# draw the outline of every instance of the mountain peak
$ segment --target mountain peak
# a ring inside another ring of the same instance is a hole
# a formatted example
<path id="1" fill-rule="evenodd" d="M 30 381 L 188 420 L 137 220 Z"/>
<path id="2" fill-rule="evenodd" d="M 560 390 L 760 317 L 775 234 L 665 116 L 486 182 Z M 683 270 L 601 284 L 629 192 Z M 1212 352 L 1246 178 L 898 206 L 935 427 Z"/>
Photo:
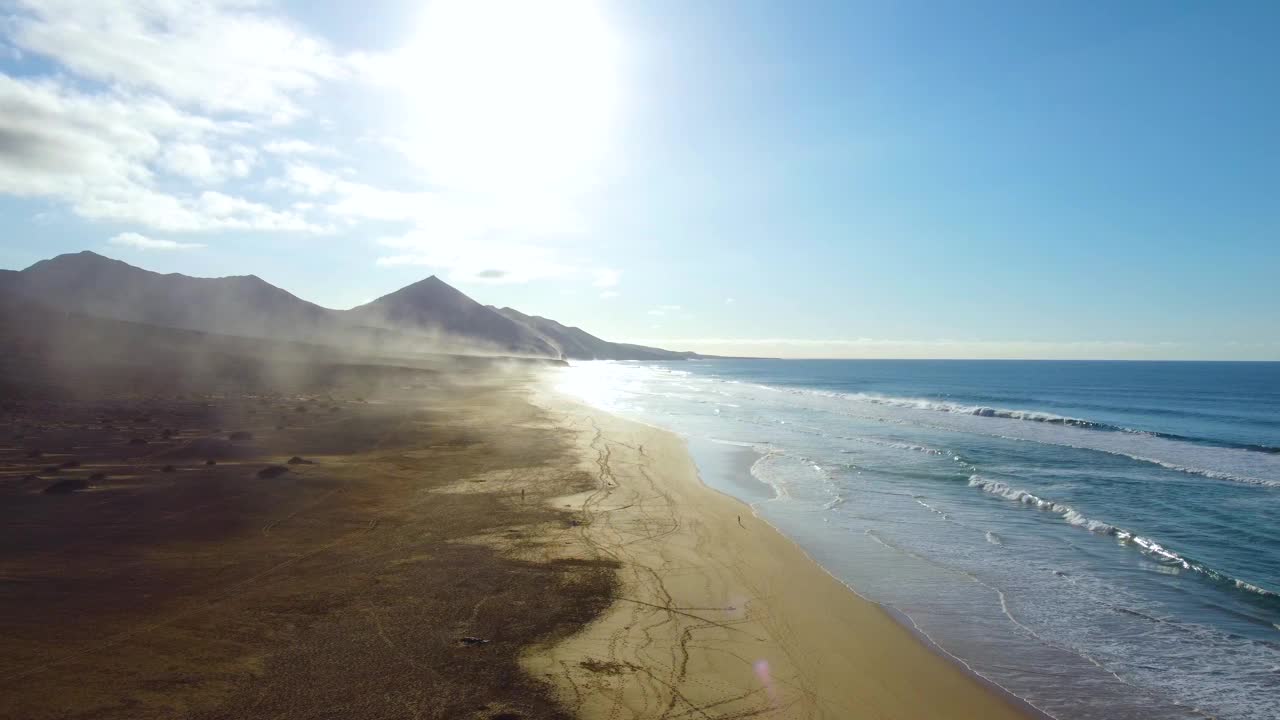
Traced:
<path id="1" fill-rule="evenodd" d="M 24 270 L 24 272 L 53 269 L 75 272 L 92 272 L 105 271 L 108 267 L 117 271 L 126 270 L 136 271 L 144 273 L 149 272 L 136 268 L 118 260 L 104 256 L 89 250 L 84 250 L 76 253 L 66 253 L 36 262 Z"/>
<path id="2" fill-rule="evenodd" d="M 555 356 L 555 350 L 536 331 L 506 317 L 495 310 L 480 304 L 436 276 L 432 275 L 363 305 L 346 312 L 363 324 L 395 329 L 426 330 L 481 341 L 506 351 Z"/>
<path id="3" fill-rule="evenodd" d="M 468 305 L 474 302 L 463 293 L 434 275 L 432 275 L 406 286 L 373 301 L 370 305 L 383 304 L 393 300 L 397 301 L 407 298 L 433 298 L 454 303 L 466 301 Z"/>

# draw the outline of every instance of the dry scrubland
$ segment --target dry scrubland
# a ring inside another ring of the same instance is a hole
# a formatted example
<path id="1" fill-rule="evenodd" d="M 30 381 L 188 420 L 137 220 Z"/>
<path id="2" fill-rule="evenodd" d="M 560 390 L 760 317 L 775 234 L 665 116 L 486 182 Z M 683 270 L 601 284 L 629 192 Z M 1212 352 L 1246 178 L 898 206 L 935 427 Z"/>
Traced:
<path id="1" fill-rule="evenodd" d="M 80 321 L 31 338 L 31 322 L 9 323 L 8 345 L 26 350 L 5 356 L 0 428 L 0 717 L 18 720 L 77 718 L 567 718 L 544 684 L 519 671 L 518 654 L 533 642 L 566 635 L 596 616 L 609 601 L 614 575 L 606 562 L 516 560 L 481 539 L 499 532 L 517 547 L 525 536 L 572 528 L 572 517 L 544 500 L 582 489 L 594 480 L 566 456 L 571 451 L 514 381 L 529 370 L 483 361 L 439 358 L 407 367 L 320 362 L 315 355 L 262 342 L 200 340 L 200 355 L 181 351 L 189 337 L 142 328 Z M 64 349 L 86 338 L 79 354 Z"/>

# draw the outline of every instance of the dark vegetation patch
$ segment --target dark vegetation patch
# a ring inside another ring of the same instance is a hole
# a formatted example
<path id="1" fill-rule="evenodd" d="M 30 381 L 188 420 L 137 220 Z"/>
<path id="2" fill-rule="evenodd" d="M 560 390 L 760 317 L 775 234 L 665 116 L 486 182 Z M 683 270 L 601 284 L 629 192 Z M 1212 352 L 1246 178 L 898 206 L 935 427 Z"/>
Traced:
<path id="1" fill-rule="evenodd" d="M 76 478 L 67 478 L 56 482 L 50 485 L 43 490 L 44 494 L 67 494 L 86 489 L 90 487 L 90 483 L 84 479 Z"/>
<path id="2" fill-rule="evenodd" d="M 218 437 L 201 437 L 187 441 L 160 453 L 163 457 L 178 459 L 200 458 L 222 460 L 241 460 L 250 459 L 261 454 L 261 450 L 253 446 L 237 443 L 230 439 Z"/>
<path id="3" fill-rule="evenodd" d="M 621 674 L 634 669 L 634 666 L 616 661 L 609 661 L 592 658 L 579 662 L 579 665 L 590 672 L 612 676 Z"/>
<path id="4" fill-rule="evenodd" d="M 545 499 L 583 489 L 593 479 L 573 471 L 530 491 L 528 503 L 511 503 L 493 493 L 432 493 L 432 489 L 498 469 L 568 465 L 556 431 L 539 429 L 540 413 L 495 383 L 453 385 L 395 368 L 380 382 L 378 370 L 326 371 L 331 378 L 353 377 L 356 385 L 328 388 L 334 404 L 359 395 L 372 401 L 345 403 L 342 413 L 293 414 L 299 394 L 236 382 L 234 392 L 187 387 L 181 395 L 142 385 L 96 399 L 11 399 L 0 419 L 0 435 L 26 433 L 25 443 L 45 449 L 52 464 L 74 452 L 99 477 L 128 477 L 104 492 L 59 501 L 39 495 L 47 483 L 22 447 L 0 448 L 14 480 L 0 477 L 0 561 L 7 583 L 1 594 L 0 716 L 39 720 L 74 717 L 113 720 L 280 718 L 565 718 L 543 682 L 522 672 L 518 658 L 530 645 L 567 635 L 599 615 L 614 593 L 614 563 L 584 560 L 519 562 L 466 539 L 561 522 L 562 514 L 545 506 Z M 307 464 L 310 455 L 343 456 L 277 482 L 263 482 L 250 469 L 284 456 Z M 153 427 L 182 428 L 183 439 L 160 432 L 143 449 L 127 449 L 135 420 L 145 414 Z M 255 433 L 253 444 L 212 436 L 222 426 Z M 288 433 L 269 432 L 282 412 L 291 418 Z"/>

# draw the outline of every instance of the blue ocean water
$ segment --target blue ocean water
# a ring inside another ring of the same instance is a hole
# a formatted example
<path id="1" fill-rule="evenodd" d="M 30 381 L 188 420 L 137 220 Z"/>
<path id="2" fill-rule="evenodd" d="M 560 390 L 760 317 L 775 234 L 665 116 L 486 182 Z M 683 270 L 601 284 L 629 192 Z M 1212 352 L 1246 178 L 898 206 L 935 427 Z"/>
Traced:
<path id="1" fill-rule="evenodd" d="M 961 663 L 1055 718 L 1280 718 L 1280 363 L 1188 363 L 989 361 L 717 361 L 669 363 L 582 363 L 561 371 L 560 387 L 604 409 L 673 430 L 687 438 L 707 482 L 744 500 L 855 591 L 888 607 Z M 719 457 L 750 452 L 752 482 L 706 469 L 740 466 Z"/>

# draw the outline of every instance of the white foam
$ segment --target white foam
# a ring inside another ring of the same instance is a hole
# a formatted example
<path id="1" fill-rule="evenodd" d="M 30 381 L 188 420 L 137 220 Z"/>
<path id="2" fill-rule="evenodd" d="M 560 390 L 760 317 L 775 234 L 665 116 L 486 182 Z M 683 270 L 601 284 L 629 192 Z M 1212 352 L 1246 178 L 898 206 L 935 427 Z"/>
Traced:
<path id="1" fill-rule="evenodd" d="M 918 498 L 914 498 L 915 502 L 927 509 L 931 512 L 938 515 L 944 519 L 949 519 L 949 516 L 946 512 L 939 509 Z"/>
<path id="2" fill-rule="evenodd" d="M 1125 543 L 1135 546 L 1145 554 L 1159 558 L 1169 564 L 1199 573 L 1213 580 L 1233 586 L 1237 589 L 1271 598 L 1280 598 L 1279 593 L 1233 577 L 1183 555 L 1167 547 L 1155 540 L 1107 523 L 1089 518 L 1070 506 L 1039 497 L 1028 491 L 1012 487 L 1005 483 L 973 474 L 968 483 L 970 487 L 977 487 L 988 493 L 1060 515 L 1070 524 L 1100 534 L 1113 536 Z"/>
<path id="3" fill-rule="evenodd" d="M 947 454 L 946 451 L 921 445 L 903 442 L 886 440 L 872 437 L 854 437 L 848 438 L 860 442 L 895 449 L 907 450 L 926 454 L 939 456 Z"/>

